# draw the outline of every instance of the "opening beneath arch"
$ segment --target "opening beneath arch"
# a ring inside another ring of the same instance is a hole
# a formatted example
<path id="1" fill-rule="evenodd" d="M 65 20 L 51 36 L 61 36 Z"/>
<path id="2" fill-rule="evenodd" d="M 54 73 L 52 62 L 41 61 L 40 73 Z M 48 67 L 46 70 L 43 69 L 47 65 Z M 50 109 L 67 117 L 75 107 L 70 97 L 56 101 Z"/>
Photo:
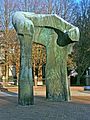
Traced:
<path id="1" fill-rule="evenodd" d="M 46 47 L 40 44 L 33 42 L 32 47 L 32 62 L 33 76 L 34 86 L 43 85 L 45 85 L 45 73 L 46 59 Z"/>
<path id="2" fill-rule="evenodd" d="M 46 88 L 45 84 L 46 86 L 45 74 L 46 60 L 46 47 L 44 45 L 33 42 L 32 47 L 32 68 L 33 74 L 32 72 L 33 76 L 33 80 L 34 84 L 33 90 L 34 88 L 34 95 L 44 96 L 43 95 L 45 96 L 46 94 Z"/>

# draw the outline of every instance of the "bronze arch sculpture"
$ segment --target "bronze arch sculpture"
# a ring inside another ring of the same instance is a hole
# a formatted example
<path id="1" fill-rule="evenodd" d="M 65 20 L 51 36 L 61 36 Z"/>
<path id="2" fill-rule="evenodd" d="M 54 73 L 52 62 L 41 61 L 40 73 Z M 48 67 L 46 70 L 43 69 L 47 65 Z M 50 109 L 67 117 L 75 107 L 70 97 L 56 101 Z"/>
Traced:
<path id="1" fill-rule="evenodd" d="M 13 16 L 13 22 L 14 28 L 15 28 L 19 38 L 20 42 L 20 49 L 21 53 L 20 62 L 20 66 L 19 85 L 19 96 L 18 98 L 19 104 L 24 105 L 34 104 L 33 93 L 33 88 L 32 69 L 32 42 L 40 43 L 41 44 L 45 46 L 46 46 L 47 54 L 46 73 L 46 97 L 51 100 L 56 101 L 69 101 L 70 98 L 68 81 L 67 76 L 67 63 L 66 63 L 68 52 L 69 44 L 79 40 L 79 32 L 78 28 L 72 25 L 61 18 L 54 14 L 38 14 L 26 12 L 16 12 Z"/>

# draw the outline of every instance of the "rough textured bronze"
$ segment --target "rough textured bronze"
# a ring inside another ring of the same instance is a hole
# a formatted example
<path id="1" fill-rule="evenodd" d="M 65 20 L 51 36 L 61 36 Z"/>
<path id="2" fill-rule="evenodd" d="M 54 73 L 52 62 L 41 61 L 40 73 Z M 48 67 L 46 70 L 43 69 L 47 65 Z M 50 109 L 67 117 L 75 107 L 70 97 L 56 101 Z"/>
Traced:
<path id="1" fill-rule="evenodd" d="M 37 14 L 25 12 L 16 12 L 13 17 L 13 24 L 16 30 L 19 37 L 21 49 L 21 56 L 20 67 L 19 86 L 19 104 L 24 105 L 34 104 L 33 103 L 33 88 L 32 69 L 32 42 L 40 43 L 46 47 L 47 54 L 46 71 L 46 97 L 51 100 L 56 101 L 68 101 L 70 98 L 69 90 L 69 86 L 67 76 L 67 59 L 69 44 L 79 40 L 79 32 L 78 28 L 72 25 L 56 15 L 48 14 Z"/>

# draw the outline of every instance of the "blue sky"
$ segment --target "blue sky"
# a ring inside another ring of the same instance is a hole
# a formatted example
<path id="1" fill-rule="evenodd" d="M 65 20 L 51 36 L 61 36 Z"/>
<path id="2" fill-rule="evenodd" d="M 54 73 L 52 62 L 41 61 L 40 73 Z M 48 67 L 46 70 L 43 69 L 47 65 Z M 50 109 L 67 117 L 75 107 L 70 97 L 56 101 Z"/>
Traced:
<path id="1" fill-rule="evenodd" d="M 80 2 L 80 0 L 75 0 L 78 2 Z"/>
<path id="2" fill-rule="evenodd" d="M 5 0 L 0 0 L 0 4 L 3 4 L 1 3 Z M 81 0 L 76 0 L 78 2 Z M 12 1 L 13 1 L 14 0 L 12 0 Z"/>

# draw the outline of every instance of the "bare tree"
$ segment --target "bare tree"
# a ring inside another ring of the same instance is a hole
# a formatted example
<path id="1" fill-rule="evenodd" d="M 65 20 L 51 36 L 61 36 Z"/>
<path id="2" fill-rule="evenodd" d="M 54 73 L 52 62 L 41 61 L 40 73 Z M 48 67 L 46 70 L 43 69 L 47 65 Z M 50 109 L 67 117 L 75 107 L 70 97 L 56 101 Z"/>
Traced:
<path id="1" fill-rule="evenodd" d="M 10 0 L 4 0 L 3 2 L 4 6 L 3 7 L 1 16 L 2 28 L 2 35 L 3 35 L 0 40 L 0 48 L 2 49 L 3 46 L 3 51 L 4 63 L 3 61 L 5 69 L 5 73 L 4 75 L 8 82 L 9 74 L 9 73 L 10 65 L 11 65 L 15 64 L 17 60 L 17 58 L 20 58 L 17 56 L 19 55 L 15 53 L 17 48 L 19 48 L 18 42 L 16 41 L 17 37 L 15 31 L 11 29 L 12 27 L 11 20 L 11 16 L 13 12 L 13 7 L 15 7 L 15 4 Z M 18 49 L 17 52 L 18 53 Z M 12 51 L 13 50 L 15 51 Z"/>
<path id="2" fill-rule="evenodd" d="M 90 67 L 90 1 L 88 0 L 83 0 L 80 2 L 79 11 L 78 9 L 79 13 L 77 13 L 77 18 L 75 22 L 75 24 L 79 27 L 80 31 L 80 38 L 79 42 L 75 45 L 75 59 L 77 64 L 77 68 L 78 74 L 77 84 L 80 84 L 80 80 L 84 73 L 87 68 Z"/>

